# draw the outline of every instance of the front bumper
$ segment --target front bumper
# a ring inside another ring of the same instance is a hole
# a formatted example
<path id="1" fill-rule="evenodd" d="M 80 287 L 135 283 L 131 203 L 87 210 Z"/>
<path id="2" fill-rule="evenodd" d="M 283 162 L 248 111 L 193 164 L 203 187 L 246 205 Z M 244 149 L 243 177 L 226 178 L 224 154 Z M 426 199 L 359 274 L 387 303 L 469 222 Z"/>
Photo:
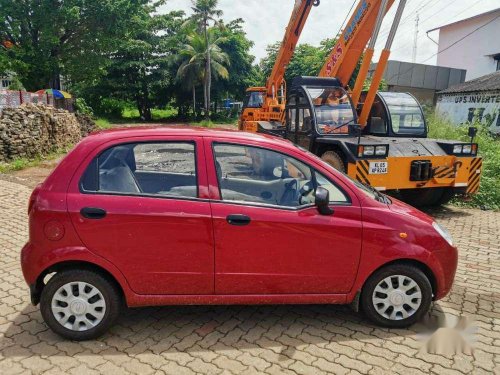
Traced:
<path id="1" fill-rule="evenodd" d="M 445 251 L 439 251 L 434 253 L 436 259 L 441 269 L 439 272 L 440 276 L 440 280 L 438 280 L 437 290 L 435 292 L 434 300 L 439 300 L 445 297 L 451 290 L 455 277 L 458 264 L 458 249 L 455 247 L 450 247 Z"/>
<path id="2" fill-rule="evenodd" d="M 386 159 L 359 159 L 355 162 L 348 165 L 348 175 L 352 178 L 364 184 L 368 184 L 381 191 L 407 189 L 450 187 L 471 194 L 477 193 L 479 189 L 482 166 L 482 158 L 478 157 L 431 156 L 429 157 L 392 157 L 390 156 Z M 412 181 L 411 176 L 412 172 L 411 170 L 413 161 L 429 161 L 432 166 L 432 171 L 426 179 L 417 181 Z M 371 173 L 370 163 L 379 163 L 381 162 L 387 162 L 387 173 L 381 174 L 375 174 Z"/>

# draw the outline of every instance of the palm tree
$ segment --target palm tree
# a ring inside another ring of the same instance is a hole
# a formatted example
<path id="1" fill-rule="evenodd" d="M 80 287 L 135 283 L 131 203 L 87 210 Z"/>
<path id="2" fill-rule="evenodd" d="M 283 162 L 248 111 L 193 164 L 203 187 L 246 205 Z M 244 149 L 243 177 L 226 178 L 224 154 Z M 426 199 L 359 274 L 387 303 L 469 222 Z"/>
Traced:
<path id="1" fill-rule="evenodd" d="M 177 73 L 177 77 L 185 82 L 186 86 L 193 90 L 193 107 L 195 112 L 196 95 L 195 90 L 197 83 L 203 82 L 204 87 L 205 111 L 205 115 L 209 114 L 210 100 L 209 83 L 212 77 L 226 79 L 230 76 L 226 67 L 230 63 L 228 55 L 222 51 L 219 45 L 224 42 L 226 38 L 216 36 L 216 30 L 210 27 L 203 36 L 195 31 L 191 31 L 187 38 L 188 42 L 183 47 L 179 53 L 182 61 Z M 208 63 L 209 69 L 206 68 Z"/>
<path id="2" fill-rule="evenodd" d="M 222 16 L 223 12 L 217 8 L 218 0 L 192 0 L 193 8 L 192 6 L 193 13 L 193 20 L 196 22 L 203 32 L 205 39 L 205 45 L 209 47 L 209 32 L 208 34 L 210 20 L 217 24 L 218 22 L 218 18 Z M 205 52 L 206 56 L 205 63 L 205 78 L 204 89 L 205 111 L 206 120 L 209 120 L 210 116 L 211 88 L 212 73 L 211 72 L 212 67 L 211 59 L 212 57 L 208 47 Z"/>

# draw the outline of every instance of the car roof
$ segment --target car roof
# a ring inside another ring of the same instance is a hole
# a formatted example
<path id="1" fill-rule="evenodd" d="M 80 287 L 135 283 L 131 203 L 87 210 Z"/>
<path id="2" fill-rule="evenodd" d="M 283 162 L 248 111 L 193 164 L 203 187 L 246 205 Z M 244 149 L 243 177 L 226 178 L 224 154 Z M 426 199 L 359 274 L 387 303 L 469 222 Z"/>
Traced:
<path id="1" fill-rule="evenodd" d="M 92 143 L 101 144 L 107 142 L 124 138 L 139 137 L 177 136 L 208 137 L 230 140 L 261 142 L 267 145 L 278 145 L 288 147 L 293 147 L 293 143 L 284 139 L 269 135 L 263 134 L 246 132 L 230 129 L 208 128 L 199 127 L 184 125 L 168 125 L 164 126 L 140 126 L 116 128 L 94 132 L 83 140 L 82 143 Z"/>

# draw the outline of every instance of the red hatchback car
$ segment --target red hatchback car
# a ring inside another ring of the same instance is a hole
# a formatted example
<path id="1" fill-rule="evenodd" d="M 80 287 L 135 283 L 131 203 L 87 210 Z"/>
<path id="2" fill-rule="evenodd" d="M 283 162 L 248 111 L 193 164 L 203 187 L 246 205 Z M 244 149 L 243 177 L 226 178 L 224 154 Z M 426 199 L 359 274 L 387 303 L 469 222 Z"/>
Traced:
<path id="1" fill-rule="evenodd" d="M 457 265 L 457 252 L 448 233 L 424 213 L 349 179 L 310 153 L 286 141 L 268 136 L 238 132 L 181 127 L 112 130 L 91 135 L 78 144 L 43 183 L 34 190 L 29 203 L 30 234 L 21 256 L 22 269 L 34 304 L 40 303 L 43 318 L 51 329 L 62 336 L 75 340 L 97 338 L 111 325 L 124 305 L 131 307 L 159 305 L 208 304 L 351 304 L 377 323 L 389 327 L 404 327 L 413 324 L 427 312 L 432 301 L 444 297 L 451 289 Z"/>

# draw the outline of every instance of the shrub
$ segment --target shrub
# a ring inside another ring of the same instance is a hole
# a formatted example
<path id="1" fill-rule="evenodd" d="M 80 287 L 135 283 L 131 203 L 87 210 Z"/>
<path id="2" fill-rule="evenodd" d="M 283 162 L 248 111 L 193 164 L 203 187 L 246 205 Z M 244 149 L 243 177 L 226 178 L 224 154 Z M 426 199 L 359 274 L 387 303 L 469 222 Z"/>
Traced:
<path id="1" fill-rule="evenodd" d="M 74 105 L 75 109 L 77 113 L 85 115 L 92 116 L 94 115 L 93 110 L 86 102 L 85 99 L 81 98 L 76 98 Z"/>
<path id="2" fill-rule="evenodd" d="M 472 124 L 478 128 L 478 134 L 474 142 L 478 144 L 479 155 L 483 158 L 483 169 L 481 179 L 481 185 L 479 193 L 473 196 L 470 201 L 456 200 L 455 203 L 461 205 L 485 209 L 500 209 L 500 140 L 491 134 L 488 128 L 480 123 Z M 469 125 L 454 125 L 447 121 L 440 118 L 433 114 L 428 115 L 429 133 L 430 138 L 465 141 L 469 141 L 468 132 Z"/>

